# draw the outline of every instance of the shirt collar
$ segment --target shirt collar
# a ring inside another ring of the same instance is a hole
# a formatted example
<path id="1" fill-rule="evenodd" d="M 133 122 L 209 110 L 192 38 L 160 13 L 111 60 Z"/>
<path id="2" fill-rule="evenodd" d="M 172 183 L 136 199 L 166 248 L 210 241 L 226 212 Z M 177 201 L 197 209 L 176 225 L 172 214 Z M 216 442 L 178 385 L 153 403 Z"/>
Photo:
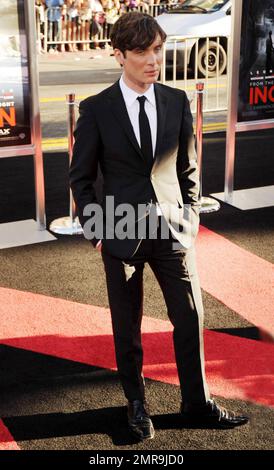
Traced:
<path id="1" fill-rule="evenodd" d="M 125 101 L 127 106 L 129 107 L 133 105 L 133 104 L 139 96 L 145 96 L 150 103 L 154 106 L 156 106 L 155 94 L 154 89 L 154 84 L 151 84 L 147 91 L 146 92 L 142 94 L 138 93 L 126 85 L 123 75 L 122 75 L 119 81 L 119 84 Z"/>

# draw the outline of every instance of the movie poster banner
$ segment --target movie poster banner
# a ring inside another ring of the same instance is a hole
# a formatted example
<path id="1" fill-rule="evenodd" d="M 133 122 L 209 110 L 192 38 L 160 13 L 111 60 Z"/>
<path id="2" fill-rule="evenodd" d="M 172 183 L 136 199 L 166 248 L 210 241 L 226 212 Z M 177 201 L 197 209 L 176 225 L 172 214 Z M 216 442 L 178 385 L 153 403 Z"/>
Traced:
<path id="1" fill-rule="evenodd" d="M 31 144 L 31 129 L 30 104 L 31 93 L 30 88 L 30 79 L 26 32 L 26 27 L 24 9 L 24 0 L 1 0 L 0 5 L 0 67 L 1 71 L 0 76 L 0 148 L 5 147 L 27 145 Z"/>
<path id="2" fill-rule="evenodd" d="M 242 15 L 241 40 L 239 82 L 238 122 L 242 122 L 273 119 L 274 115 L 274 48 L 273 44 L 274 36 L 274 0 L 243 0 Z"/>

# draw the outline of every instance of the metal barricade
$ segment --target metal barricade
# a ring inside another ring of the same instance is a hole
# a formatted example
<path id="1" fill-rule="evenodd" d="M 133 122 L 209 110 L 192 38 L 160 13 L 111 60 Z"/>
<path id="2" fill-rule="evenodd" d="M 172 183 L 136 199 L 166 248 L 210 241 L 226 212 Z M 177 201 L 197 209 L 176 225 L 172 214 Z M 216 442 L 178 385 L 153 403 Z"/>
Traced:
<path id="1" fill-rule="evenodd" d="M 107 22 L 104 13 L 99 17 L 97 22 L 97 13 L 92 14 L 91 20 L 81 19 L 81 16 L 71 17 L 67 14 L 63 14 L 59 6 L 54 8 L 45 9 L 45 15 L 44 38 L 43 50 L 45 53 L 50 51 L 51 49 L 59 47 L 60 50 L 64 52 L 67 49 L 72 52 L 77 50 L 78 46 L 104 43 L 106 46 L 110 41 L 109 37 L 110 33 L 110 26 Z M 61 18 L 53 22 L 53 20 L 56 16 Z"/>
<path id="2" fill-rule="evenodd" d="M 39 43 L 39 50 L 46 53 L 52 48 L 58 46 L 64 46 L 62 49 L 66 46 L 78 44 L 99 44 L 101 43 L 108 44 L 110 40 L 110 36 L 111 24 L 107 24 L 107 15 L 103 12 L 104 20 L 97 22 L 96 17 L 99 13 L 93 13 L 90 21 L 90 25 L 88 24 L 89 20 L 81 20 L 81 14 L 73 19 L 60 7 L 52 7 L 43 10 L 43 18 L 41 22 L 37 21 L 37 36 Z M 137 7 L 133 9 L 127 8 L 120 10 L 120 15 L 127 11 L 139 11 L 150 15 L 156 17 L 164 11 L 167 11 L 175 2 L 172 1 L 166 4 L 161 4 L 160 1 L 158 3 L 148 2 L 150 3 L 143 2 Z M 56 14 L 61 18 L 57 21 L 52 21 Z M 41 10 L 39 13 L 39 7 L 36 6 L 36 14 L 41 16 Z M 89 26 L 89 37 L 84 33 Z M 93 28 L 93 24 L 95 25 L 96 21 L 96 28 Z M 94 33 L 94 29 L 98 29 L 98 31 Z M 85 37 L 83 39 L 83 33 Z"/>
<path id="3" fill-rule="evenodd" d="M 169 5 L 165 4 L 165 5 L 158 3 L 147 3 L 143 2 L 135 9 L 138 11 L 143 12 L 141 13 L 146 13 L 155 18 L 156 17 L 162 13 L 162 12 L 167 10 L 169 7 Z"/>
<path id="4" fill-rule="evenodd" d="M 168 36 L 163 48 L 163 63 L 161 71 L 161 83 L 166 83 L 172 86 L 183 89 L 188 92 L 195 90 L 195 85 L 198 79 L 202 78 L 205 88 L 204 112 L 223 111 L 227 110 L 228 93 L 227 89 L 228 61 L 227 61 L 229 42 L 227 37 L 218 37 L 214 38 L 208 37 L 201 38 L 197 37 L 173 36 Z M 192 112 L 196 113 L 196 101 L 193 102 Z"/>

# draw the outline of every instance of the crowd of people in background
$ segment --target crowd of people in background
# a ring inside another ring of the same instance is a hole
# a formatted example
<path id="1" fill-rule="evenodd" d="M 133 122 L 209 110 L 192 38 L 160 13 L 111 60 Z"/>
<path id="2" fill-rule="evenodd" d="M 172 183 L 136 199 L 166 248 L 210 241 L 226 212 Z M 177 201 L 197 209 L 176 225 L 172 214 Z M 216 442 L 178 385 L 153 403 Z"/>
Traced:
<path id="1" fill-rule="evenodd" d="M 95 48 L 99 49 L 107 46 L 112 27 L 122 13 L 129 11 L 133 11 L 139 9 L 146 13 L 153 14 L 154 12 L 158 14 L 170 4 L 181 3 L 185 0 L 36 0 L 37 21 L 39 30 L 39 39 L 42 45 L 46 34 L 47 42 L 46 52 L 44 47 L 41 47 L 45 52 L 54 53 L 69 51 L 73 52 L 79 50 L 86 51 L 91 48 Z M 155 9 L 153 5 L 159 6 Z"/>

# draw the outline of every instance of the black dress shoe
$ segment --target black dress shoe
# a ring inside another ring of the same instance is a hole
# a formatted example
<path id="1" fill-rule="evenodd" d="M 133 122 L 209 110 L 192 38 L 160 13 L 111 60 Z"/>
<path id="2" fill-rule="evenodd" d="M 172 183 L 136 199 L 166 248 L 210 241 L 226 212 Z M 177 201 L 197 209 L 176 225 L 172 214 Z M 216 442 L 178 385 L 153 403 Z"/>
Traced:
<path id="1" fill-rule="evenodd" d="M 148 412 L 145 407 L 147 406 L 145 402 L 138 400 L 128 401 L 128 408 L 127 412 L 128 420 L 129 427 L 132 434 L 135 437 L 140 440 L 148 439 L 152 439 L 155 433 L 153 425 Z"/>
<path id="2" fill-rule="evenodd" d="M 249 418 L 243 415 L 238 415 L 220 406 L 212 399 L 211 399 L 204 405 L 199 406 L 195 405 L 181 405 L 181 411 L 182 421 L 183 425 L 191 427 L 200 426 L 204 427 L 221 428 L 234 428 L 234 427 L 246 424 L 249 420 Z"/>

